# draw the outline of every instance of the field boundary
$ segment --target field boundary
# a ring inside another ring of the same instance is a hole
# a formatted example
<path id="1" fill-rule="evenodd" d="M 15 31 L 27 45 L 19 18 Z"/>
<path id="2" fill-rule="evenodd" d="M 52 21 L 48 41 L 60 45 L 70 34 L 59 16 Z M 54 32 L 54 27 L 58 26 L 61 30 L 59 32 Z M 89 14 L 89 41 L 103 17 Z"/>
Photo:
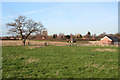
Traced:
<path id="1" fill-rule="evenodd" d="M 101 47 L 106 46 L 111 46 L 118 47 L 118 45 L 112 45 L 98 44 L 91 44 L 93 43 L 90 43 L 94 41 L 90 41 L 87 43 L 82 41 L 80 44 L 80 42 L 78 43 L 71 43 L 65 42 L 51 41 L 33 41 L 27 40 L 26 43 L 26 45 L 31 46 L 103 46 Z M 4 46 L 22 46 L 23 44 L 21 40 L 15 40 L 17 41 L 13 40 L 2 40 L 4 41 L 0 41 L 1 45 Z M 99 43 L 99 41 L 96 42 Z"/>

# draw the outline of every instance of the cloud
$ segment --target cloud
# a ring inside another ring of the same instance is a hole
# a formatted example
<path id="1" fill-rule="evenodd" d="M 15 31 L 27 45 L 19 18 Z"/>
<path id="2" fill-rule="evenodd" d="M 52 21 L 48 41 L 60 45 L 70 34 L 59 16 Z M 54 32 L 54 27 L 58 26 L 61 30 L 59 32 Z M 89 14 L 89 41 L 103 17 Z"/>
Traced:
<path id="1" fill-rule="evenodd" d="M 28 15 L 37 13 L 41 11 L 42 10 L 35 10 L 31 11 L 23 13 L 23 15 Z"/>
<path id="2" fill-rule="evenodd" d="M 14 18 L 14 16 L 9 16 L 5 17 L 2 17 L 2 19 L 5 19 Z"/>
<path id="3" fill-rule="evenodd" d="M 29 11 L 22 13 L 14 15 L 2 17 L 2 20 L 8 20 L 12 18 L 15 18 L 16 16 L 23 15 L 29 15 L 41 12 L 51 10 L 53 10 L 55 9 L 68 7 L 71 5 L 68 6 L 68 5 L 61 4 L 63 5 L 61 5 L 54 7 L 45 8 L 34 10 Z"/>
<path id="4" fill-rule="evenodd" d="M 50 10 L 55 8 L 56 7 L 53 7 L 49 8 L 45 8 L 37 10 L 29 11 L 22 14 L 24 15 L 28 15 L 38 13 L 44 11 Z"/>
<path id="5" fill-rule="evenodd" d="M 37 13 L 44 11 L 50 10 L 54 8 L 46 8 L 44 9 L 34 10 L 26 12 L 12 16 L 10 16 L 2 17 L 2 20 L 9 20 L 10 18 L 14 18 L 19 15 L 29 15 Z"/>

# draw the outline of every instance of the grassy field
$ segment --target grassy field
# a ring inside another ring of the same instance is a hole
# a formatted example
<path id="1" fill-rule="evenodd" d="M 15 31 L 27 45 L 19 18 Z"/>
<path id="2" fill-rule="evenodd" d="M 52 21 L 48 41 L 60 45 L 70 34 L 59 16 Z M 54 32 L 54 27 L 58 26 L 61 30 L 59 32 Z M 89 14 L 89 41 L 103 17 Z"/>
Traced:
<path id="1" fill-rule="evenodd" d="M 18 46 L 3 46 L 2 50 L 3 50 L 2 54 L 3 58 L 2 62 L 3 70 L 3 78 L 118 78 L 118 52 L 117 47 L 103 47 L 87 46 L 83 46 L 79 47 L 75 46 L 49 46 L 36 48 L 27 46 L 28 47 Z"/>

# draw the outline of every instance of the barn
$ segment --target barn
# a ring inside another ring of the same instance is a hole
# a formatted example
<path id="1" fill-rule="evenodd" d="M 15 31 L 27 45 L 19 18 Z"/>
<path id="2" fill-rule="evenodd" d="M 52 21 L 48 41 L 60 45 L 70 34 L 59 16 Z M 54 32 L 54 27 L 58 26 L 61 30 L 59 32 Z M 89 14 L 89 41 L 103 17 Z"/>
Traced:
<path id="1" fill-rule="evenodd" d="M 102 44 L 110 44 L 108 45 L 113 44 L 118 44 L 120 41 L 120 39 L 115 36 L 106 36 L 104 37 L 100 40 L 101 45 Z"/>

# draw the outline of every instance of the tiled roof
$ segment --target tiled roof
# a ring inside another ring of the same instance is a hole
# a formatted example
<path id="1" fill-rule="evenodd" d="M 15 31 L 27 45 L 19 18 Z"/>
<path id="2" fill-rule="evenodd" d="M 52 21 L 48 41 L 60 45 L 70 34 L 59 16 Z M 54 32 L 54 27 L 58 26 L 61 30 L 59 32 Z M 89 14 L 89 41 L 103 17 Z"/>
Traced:
<path id="1" fill-rule="evenodd" d="M 119 41 L 120 43 L 120 39 L 115 36 L 106 36 L 109 38 L 113 41 L 116 42 L 114 41 Z"/>

